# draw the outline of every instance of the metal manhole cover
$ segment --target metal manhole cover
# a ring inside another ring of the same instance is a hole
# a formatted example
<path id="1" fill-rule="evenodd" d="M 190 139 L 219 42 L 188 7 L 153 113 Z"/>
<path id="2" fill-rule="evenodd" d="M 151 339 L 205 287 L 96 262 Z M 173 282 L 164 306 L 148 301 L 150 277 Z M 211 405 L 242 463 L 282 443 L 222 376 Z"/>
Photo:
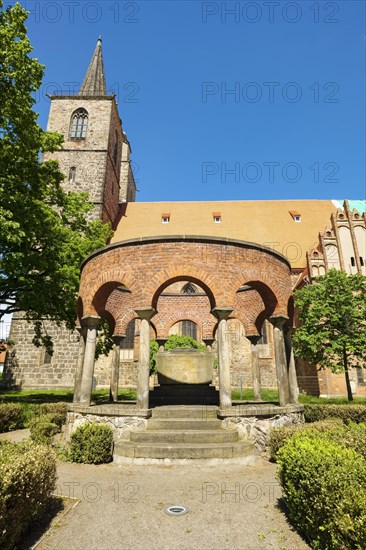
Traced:
<path id="1" fill-rule="evenodd" d="M 166 514 L 173 516 L 180 516 L 185 514 L 188 512 L 188 508 L 180 505 L 172 505 L 174 506 L 170 506 L 164 510 Z"/>

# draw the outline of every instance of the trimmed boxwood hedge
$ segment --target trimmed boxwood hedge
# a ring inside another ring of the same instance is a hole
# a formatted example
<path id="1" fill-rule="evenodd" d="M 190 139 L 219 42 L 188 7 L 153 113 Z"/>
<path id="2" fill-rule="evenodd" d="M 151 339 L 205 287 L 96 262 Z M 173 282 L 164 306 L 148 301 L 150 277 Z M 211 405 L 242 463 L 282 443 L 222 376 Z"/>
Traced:
<path id="1" fill-rule="evenodd" d="M 32 440 L 40 444 L 50 444 L 53 436 L 60 432 L 63 424 L 65 424 L 67 416 L 67 403 L 46 403 L 32 406 L 29 426 Z"/>
<path id="2" fill-rule="evenodd" d="M 328 404 L 304 404 L 304 411 L 305 421 L 308 423 L 319 421 L 331 417 L 336 417 L 342 419 L 343 422 L 347 422 L 352 421 L 357 423 L 366 422 L 366 405 L 356 404 L 343 404 L 339 405 L 335 404 Z"/>
<path id="3" fill-rule="evenodd" d="M 30 403 L 0 403 L 0 433 L 28 427 L 34 420 L 46 414 L 53 414 L 53 420 L 60 428 L 66 422 L 67 412 L 67 403 L 61 402 L 57 402 L 55 403 L 29 404 Z"/>
<path id="4" fill-rule="evenodd" d="M 69 457 L 74 462 L 94 464 L 99 464 L 111 462 L 113 457 L 112 454 L 113 432 L 111 428 L 105 424 L 91 423 L 86 423 L 78 427 L 73 433 L 72 432 L 69 453 Z"/>
<path id="5" fill-rule="evenodd" d="M 364 550 L 366 538 L 366 460 L 355 451 L 337 443 L 330 441 L 322 434 L 306 430 L 298 433 L 288 439 L 276 455 L 279 466 L 279 478 L 291 520 L 310 539 L 312 548 L 326 550 Z"/>
<path id="6" fill-rule="evenodd" d="M 55 456 L 51 449 L 28 442 L 17 444 L 6 441 L 0 441 L 0 548 L 7 550 L 15 549 L 22 534 L 43 512 L 55 488 L 56 480 L 56 461 Z"/>
<path id="7" fill-rule="evenodd" d="M 276 457 L 279 450 L 285 443 L 287 440 L 295 434 L 301 431 L 307 431 L 311 430 L 319 432 L 325 432 L 335 428 L 340 428 L 344 425 L 341 419 L 337 418 L 330 418 L 310 424 L 301 424 L 285 426 L 283 427 L 273 428 L 270 433 L 270 439 L 269 443 L 271 460 L 276 461 Z"/>
<path id="8" fill-rule="evenodd" d="M 0 433 L 22 428 L 24 424 L 23 408 L 20 404 L 12 403 L 7 403 L 3 404 L 0 404 Z"/>

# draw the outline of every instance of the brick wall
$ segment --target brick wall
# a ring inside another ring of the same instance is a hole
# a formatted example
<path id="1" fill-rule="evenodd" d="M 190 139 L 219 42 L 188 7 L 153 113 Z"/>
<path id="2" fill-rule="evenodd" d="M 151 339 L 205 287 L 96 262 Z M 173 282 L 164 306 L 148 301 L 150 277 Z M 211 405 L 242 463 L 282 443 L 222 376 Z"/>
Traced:
<path id="1" fill-rule="evenodd" d="M 286 315 L 291 289 L 290 270 L 288 264 L 278 257 L 267 252 L 235 244 L 214 242 L 181 240 L 177 242 L 162 238 L 159 242 L 141 241 L 124 245 L 108 247 L 102 252 L 90 258 L 84 265 L 81 276 L 80 295 L 83 305 L 83 315 L 104 315 L 107 297 L 109 311 L 118 322 L 118 333 L 124 333 L 128 319 L 121 320 L 116 308 L 113 312 L 112 302 L 118 303 L 118 286 L 124 285 L 131 291 L 129 306 L 131 310 L 137 307 L 151 306 L 158 310 L 158 301 L 163 290 L 174 282 L 189 280 L 199 285 L 207 294 L 210 304 L 210 310 L 214 307 L 236 307 L 240 316 L 240 302 L 244 302 L 241 313 L 243 326 L 253 328 L 258 319 L 258 315 L 265 309 L 266 316 L 273 314 Z M 256 287 L 244 298 L 238 298 L 237 289 L 248 283 Z M 103 287 L 108 287 L 108 293 L 103 291 Z M 112 290 L 111 281 L 116 285 Z"/>

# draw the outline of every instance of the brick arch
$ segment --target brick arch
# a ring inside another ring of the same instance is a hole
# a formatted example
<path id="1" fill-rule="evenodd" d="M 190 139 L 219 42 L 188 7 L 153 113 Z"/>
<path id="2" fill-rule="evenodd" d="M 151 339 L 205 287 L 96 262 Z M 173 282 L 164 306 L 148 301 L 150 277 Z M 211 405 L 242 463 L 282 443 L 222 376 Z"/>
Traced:
<path id="1" fill-rule="evenodd" d="M 278 279 L 272 274 L 251 268 L 249 269 L 245 269 L 240 275 L 236 275 L 235 279 L 231 282 L 233 283 L 232 291 L 235 295 L 239 288 L 245 285 L 251 286 L 253 288 L 262 296 L 264 303 L 270 307 L 274 305 L 274 310 L 281 309 L 287 309 L 287 303 L 288 299 L 291 294 L 291 285 L 287 290 L 282 277 Z"/>
<path id="2" fill-rule="evenodd" d="M 128 324 L 133 320 L 138 319 L 138 315 L 137 317 L 135 310 L 129 309 L 121 316 L 116 318 L 116 325 L 115 330 L 116 334 L 125 334 Z"/>
<path id="3" fill-rule="evenodd" d="M 94 295 L 92 299 L 92 305 L 97 313 L 99 315 L 101 311 L 105 310 L 108 300 L 112 294 L 117 288 L 118 286 L 122 286 L 120 282 L 113 280 L 103 283 L 98 289 Z"/>
<path id="4" fill-rule="evenodd" d="M 104 285 L 110 285 L 110 293 L 116 288 L 123 285 L 130 289 L 131 293 L 135 293 L 134 272 L 125 272 L 119 269 L 113 269 L 115 270 L 102 271 L 93 281 L 91 285 L 84 284 L 83 275 L 82 276 L 80 286 L 80 295 L 83 301 L 86 310 L 88 314 L 95 315 L 95 298 L 97 294 Z"/>
<path id="5" fill-rule="evenodd" d="M 214 292 L 211 288 L 214 281 L 212 276 L 200 269 L 188 266 L 174 266 L 174 267 L 163 270 L 156 274 L 147 286 L 146 290 L 146 294 L 148 301 L 150 296 L 150 302 L 153 308 L 157 310 L 157 305 L 159 297 L 163 290 L 172 284 L 181 281 L 189 281 L 201 287 L 206 293 L 209 299 L 211 309 L 215 308 L 216 302 Z"/>
<path id="6" fill-rule="evenodd" d="M 170 329 L 177 323 L 186 320 L 194 322 L 196 324 L 200 331 L 202 339 L 212 338 L 213 332 L 213 328 L 215 324 L 215 319 L 213 318 L 212 323 L 210 323 L 211 326 L 206 326 L 209 324 L 205 322 L 205 320 L 202 324 L 202 318 L 198 317 L 193 313 L 188 315 L 181 312 L 177 312 L 169 316 L 169 317 L 164 324 L 163 320 L 159 325 L 160 330 L 164 325 L 164 334 L 161 334 L 162 337 L 168 337 Z"/>
<path id="7" fill-rule="evenodd" d="M 244 292 L 237 292 L 235 302 L 233 315 L 240 320 L 245 328 L 245 332 L 249 334 L 254 334 L 256 330 L 255 322 L 259 314 L 266 309 L 265 303 L 263 297 L 257 290 L 253 288 Z"/>
<path id="8" fill-rule="evenodd" d="M 101 316 L 102 320 L 103 322 L 103 320 L 107 321 L 108 325 L 109 325 L 110 334 L 114 334 L 115 332 L 116 323 L 115 319 L 112 314 L 108 311 L 104 310 L 104 311 Z"/>
<path id="9" fill-rule="evenodd" d="M 257 279 L 258 280 L 251 280 L 245 283 L 256 291 L 261 297 L 263 301 L 265 308 L 269 316 L 273 313 L 277 307 L 279 300 L 275 293 L 272 289 L 272 287 L 262 281 Z"/>

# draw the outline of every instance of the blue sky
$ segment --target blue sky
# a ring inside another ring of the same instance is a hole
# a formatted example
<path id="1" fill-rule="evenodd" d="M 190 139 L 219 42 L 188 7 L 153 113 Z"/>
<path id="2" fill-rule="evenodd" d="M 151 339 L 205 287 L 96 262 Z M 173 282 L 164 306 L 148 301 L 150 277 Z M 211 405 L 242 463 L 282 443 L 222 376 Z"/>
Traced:
<path id="1" fill-rule="evenodd" d="M 95 47 L 98 36 L 102 35 L 107 84 L 109 89 L 117 94 L 124 129 L 132 145 L 133 163 L 140 201 L 191 200 L 319 199 L 366 198 L 365 179 L 365 3 L 361 1 L 250 1 L 238 2 L 87 0 L 28 0 L 20 2 L 31 12 L 27 24 L 35 55 L 47 68 L 36 107 L 41 125 L 46 128 L 49 106 L 46 94 L 60 89 L 66 91 L 82 81 Z M 0 328 L 0 338 L 9 326 L 7 321 Z"/>
<path id="2" fill-rule="evenodd" d="M 98 37 L 102 35 L 107 87 L 117 93 L 123 125 L 132 146 L 139 201 L 181 200 L 320 199 L 365 198 L 365 3 L 360 1 L 316 2 L 311 1 L 281 2 L 120 1 L 44 0 L 20 2 L 30 10 L 28 28 L 35 55 L 47 68 L 37 107 L 42 127 L 46 125 L 49 103 L 44 93 L 59 89 L 66 90 L 83 79 Z"/>

